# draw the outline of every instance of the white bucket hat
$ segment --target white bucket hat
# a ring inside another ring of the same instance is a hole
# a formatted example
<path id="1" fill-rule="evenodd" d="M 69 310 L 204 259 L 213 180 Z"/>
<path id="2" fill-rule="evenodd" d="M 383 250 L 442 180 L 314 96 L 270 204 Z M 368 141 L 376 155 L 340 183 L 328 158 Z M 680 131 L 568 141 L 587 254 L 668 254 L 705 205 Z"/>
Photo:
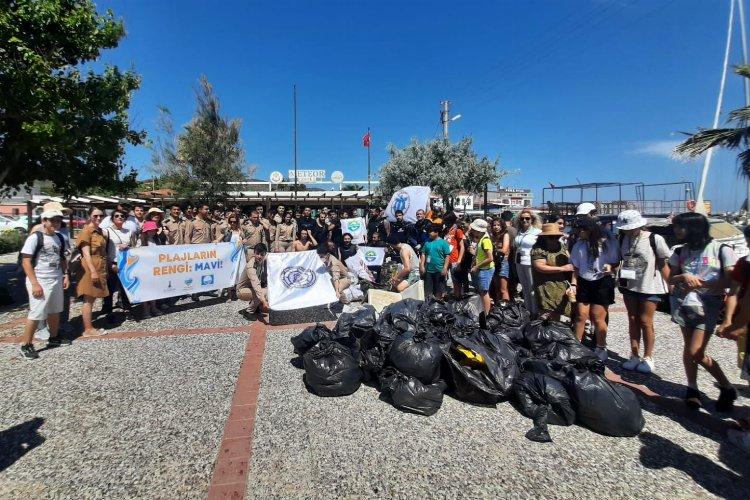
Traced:
<path id="1" fill-rule="evenodd" d="M 41 219 L 51 219 L 55 217 L 64 217 L 64 215 L 62 211 L 58 210 L 48 210 L 41 213 Z"/>
<path id="2" fill-rule="evenodd" d="M 627 210 L 620 213 L 617 220 L 617 229 L 625 231 L 641 228 L 647 224 L 647 222 L 637 210 Z"/>
<path id="3" fill-rule="evenodd" d="M 477 219 L 472 222 L 469 229 L 480 233 L 487 233 L 488 229 L 488 224 L 486 220 L 481 219 Z"/>
<path id="4" fill-rule="evenodd" d="M 588 215 L 592 212 L 597 210 L 595 205 L 589 202 L 585 202 L 580 204 L 577 208 L 577 209 L 576 215 Z"/>

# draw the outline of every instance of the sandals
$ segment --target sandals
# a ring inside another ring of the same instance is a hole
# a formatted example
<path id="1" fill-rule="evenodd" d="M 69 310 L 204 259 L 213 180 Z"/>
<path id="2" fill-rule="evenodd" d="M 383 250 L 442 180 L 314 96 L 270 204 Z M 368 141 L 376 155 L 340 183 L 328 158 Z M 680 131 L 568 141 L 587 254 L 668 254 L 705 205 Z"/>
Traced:
<path id="1" fill-rule="evenodd" d="M 684 400 L 687 407 L 692 410 L 698 410 L 702 407 L 702 403 L 700 398 L 701 394 L 699 390 L 692 388 L 688 387 L 685 396 Z"/>

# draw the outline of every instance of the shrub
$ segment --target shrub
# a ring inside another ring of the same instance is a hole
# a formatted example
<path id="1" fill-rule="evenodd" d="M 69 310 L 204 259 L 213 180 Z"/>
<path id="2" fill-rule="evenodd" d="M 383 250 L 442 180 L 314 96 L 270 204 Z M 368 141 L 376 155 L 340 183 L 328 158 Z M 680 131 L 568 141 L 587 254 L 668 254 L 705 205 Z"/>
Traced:
<path id="1" fill-rule="evenodd" d="M 3 254 L 20 251 L 26 238 L 26 235 L 21 233 L 14 229 L 10 230 L 0 231 L 0 254 Z"/>

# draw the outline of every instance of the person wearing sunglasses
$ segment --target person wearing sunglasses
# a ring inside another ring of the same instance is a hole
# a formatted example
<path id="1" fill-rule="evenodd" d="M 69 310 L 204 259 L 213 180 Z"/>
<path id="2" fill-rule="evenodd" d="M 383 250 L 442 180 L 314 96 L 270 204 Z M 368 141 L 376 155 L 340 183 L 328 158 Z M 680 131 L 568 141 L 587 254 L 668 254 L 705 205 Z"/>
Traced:
<path id="1" fill-rule="evenodd" d="M 521 285 L 525 305 L 530 312 L 535 315 L 538 311 L 538 307 L 534 289 L 532 264 L 531 259 L 531 252 L 537 241 L 537 237 L 541 231 L 539 228 L 540 223 L 539 218 L 529 210 L 524 210 L 519 213 L 516 223 L 517 233 L 514 241 L 515 255 L 515 259 L 514 263 L 519 282 Z"/>
<path id="2" fill-rule="evenodd" d="M 90 221 L 79 234 L 77 244 L 82 256 L 83 275 L 77 286 L 77 295 L 84 298 L 82 313 L 84 328 L 83 337 L 89 337 L 100 336 L 106 334 L 106 330 L 93 328 L 93 305 L 97 298 L 103 298 L 109 296 L 109 290 L 107 286 L 107 253 L 108 241 L 100 227 L 101 222 L 104 217 L 103 211 L 95 207 L 89 213 Z"/>
<path id="3" fill-rule="evenodd" d="M 130 303 L 118 276 L 118 267 L 119 257 L 122 252 L 130 248 L 135 246 L 137 237 L 135 232 L 125 224 L 129 214 L 121 210 L 117 209 L 111 215 L 112 225 L 103 232 L 108 241 L 108 252 L 109 268 L 110 272 L 107 279 L 107 286 L 111 293 L 103 299 L 103 304 L 102 311 L 106 314 L 107 322 L 112 323 L 114 319 L 113 314 L 113 304 L 114 292 L 118 291 L 118 297 L 116 306 L 122 309 L 127 315 L 130 311 Z"/>

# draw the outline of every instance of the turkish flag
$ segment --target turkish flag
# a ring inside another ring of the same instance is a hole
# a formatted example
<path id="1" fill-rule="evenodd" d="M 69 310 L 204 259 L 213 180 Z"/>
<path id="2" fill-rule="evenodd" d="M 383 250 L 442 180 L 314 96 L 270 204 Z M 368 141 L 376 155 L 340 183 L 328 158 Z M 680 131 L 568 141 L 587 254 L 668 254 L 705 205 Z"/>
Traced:
<path id="1" fill-rule="evenodd" d="M 371 135 L 369 129 L 368 132 L 364 135 L 362 139 L 363 145 L 364 147 L 369 148 L 371 144 Z"/>

